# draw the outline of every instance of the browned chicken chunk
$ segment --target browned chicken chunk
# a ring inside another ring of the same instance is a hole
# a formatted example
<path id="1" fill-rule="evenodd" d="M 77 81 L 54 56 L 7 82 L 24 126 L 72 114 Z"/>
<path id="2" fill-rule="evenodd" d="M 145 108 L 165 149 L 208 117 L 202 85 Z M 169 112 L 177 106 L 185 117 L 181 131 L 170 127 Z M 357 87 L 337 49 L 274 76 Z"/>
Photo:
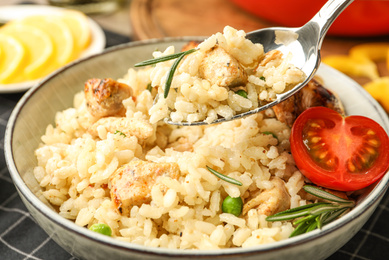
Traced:
<path id="1" fill-rule="evenodd" d="M 342 105 L 339 99 L 331 92 L 325 88 L 319 83 L 313 79 L 308 84 L 295 94 L 286 100 L 277 105 L 273 107 L 273 109 L 278 120 L 285 123 L 291 127 L 296 118 L 305 110 L 311 107 L 321 106 L 330 108 L 344 115 L 344 110 Z"/>
<path id="2" fill-rule="evenodd" d="M 121 167 L 114 172 L 110 178 L 111 188 L 110 195 L 116 209 L 124 216 L 129 216 L 132 206 L 140 206 L 151 201 L 151 190 L 153 186 L 158 184 L 161 176 L 168 176 L 174 179 L 178 179 L 180 176 L 179 168 L 177 163 L 159 163 L 140 161 L 132 161 Z M 161 189 L 167 188 L 162 184 L 160 184 Z"/>
<path id="3" fill-rule="evenodd" d="M 199 73 L 200 77 L 208 80 L 211 84 L 215 84 L 222 87 L 230 88 L 247 84 L 247 76 L 244 69 L 237 60 L 227 53 L 223 48 L 219 47 L 214 47 L 208 52 L 206 56 L 201 63 L 199 67 Z"/>
<path id="4" fill-rule="evenodd" d="M 132 95 L 132 91 L 131 87 L 123 83 L 120 83 L 112 79 L 108 78 L 106 79 L 89 79 L 85 84 L 84 91 L 87 104 L 88 110 L 93 116 L 98 118 L 110 116 L 125 116 L 125 109 L 122 103 L 123 100 L 128 98 Z"/>
<path id="5" fill-rule="evenodd" d="M 282 211 L 289 209 L 290 205 L 290 196 L 285 186 L 285 182 L 277 177 L 273 177 L 271 181 L 274 185 L 271 189 L 263 191 L 256 195 L 245 203 L 243 207 L 242 214 L 245 215 L 250 209 L 257 208 L 258 214 L 263 214 L 269 216 Z"/>
<path id="6" fill-rule="evenodd" d="M 93 136 L 98 136 L 98 127 L 103 126 L 107 131 L 111 133 L 115 133 L 119 132 L 127 136 L 134 136 L 138 138 L 138 140 L 143 141 L 152 136 L 154 131 L 153 127 L 147 120 L 134 118 L 118 117 L 106 117 L 100 119 L 91 126 L 87 131 Z"/>

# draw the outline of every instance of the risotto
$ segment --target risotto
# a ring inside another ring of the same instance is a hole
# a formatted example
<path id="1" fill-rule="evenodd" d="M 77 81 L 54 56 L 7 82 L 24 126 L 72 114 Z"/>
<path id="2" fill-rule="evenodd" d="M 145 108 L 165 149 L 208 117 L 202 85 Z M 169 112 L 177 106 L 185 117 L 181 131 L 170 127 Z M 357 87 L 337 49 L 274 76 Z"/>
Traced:
<path id="1" fill-rule="evenodd" d="M 171 62 L 160 63 L 153 67 L 137 70 L 130 68 L 125 76 L 117 81 L 92 79 L 86 83 L 85 90 L 74 97 L 74 107 L 58 112 L 55 119 L 55 125 L 49 125 L 42 137 L 42 144 L 36 149 L 37 165 L 34 170 L 34 174 L 43 190 L 44 197 L 57 208 L 60 215 L 86 228 L 98 222 L 106 224 L 112 229 L 112 238 L 148 246 L 187 249 L 205 249 L 246 247 L 273 242 L 288 238 L 294 228 L 290 222 L 268 222 L 264 218 L 277 212 L 309 203 L 301 194 L 305 179 L 295 166 L 289 145 L 290 127 L 276 119 L 272 109 L 242 119 L 215 125 L 188 127 L 167 125 L 159 120 L 169 115 L 174 120 L 214 120 L 217 116 L 230 117 L 235 113 L 250 109 L 281 92 L 289 85 L 298 83 L 302 75 L 283 59 L 265 56 L 262 46 L 245 40 L 243 32 L 227 27 L 222 34 L 216 34 L 199 45 L 200 49 L 184 59 L 175 76 L 168 98 L 159 97 L 157 103 L 153 104 L 154 97 L 162 94 L 161 86 Z M 214 48 L 216 44 L 235 58 L 248 76 L 244 88 L 247 93 L 247 98 L 238 95 L 230 88 L 213 83 L 198 76 L 199 62 L 208 50 Z M 222 212 L 222 202 L 228 196 L 235 198 L 240 197 L 243 202 L 243 210 L 239 216 Z M 208 167 L 240 182 L 241 186 L 230 183 L 217 177 L 209 171 Z M 175 52 L 172 47 L 162 52 L 154 52 L 155 57 Z M 108 83 L 112 88 L 110 93 L 98 89 Z"/>

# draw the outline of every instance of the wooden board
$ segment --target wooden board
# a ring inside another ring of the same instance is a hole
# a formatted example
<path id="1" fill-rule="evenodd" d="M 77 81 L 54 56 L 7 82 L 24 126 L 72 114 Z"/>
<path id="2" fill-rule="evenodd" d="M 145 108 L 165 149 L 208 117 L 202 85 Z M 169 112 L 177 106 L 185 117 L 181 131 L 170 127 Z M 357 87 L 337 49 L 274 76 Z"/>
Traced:
<path id="1" fill-rule="evenodd" d="M 227 0 L 132 0 L 130 8 L 130 21 L 133 28 L 134 36 L 137 40 L 156 38 L 182 36 L 209 36 L 217 32 L 221 32 L 227 24 L 237 29 L 241 29 L 247 32 L 267 27 L 278 25 L 261 19 L 242 10 L 231 2 Z M 347 54 L 351 47 L 361 43 L 372 42 L 389 42 L 389 35 L 375 38 L 351 38 L 333 37 L 327 36 L 323 43 L 321 53 L 323 57 L 334 54 Z M 381 76 L 388 76 L 389 74 L 384 61 L 378 64 Z M 368 79 L 361 78 L 353 78 L 361 84 L 367 83 Z"/>

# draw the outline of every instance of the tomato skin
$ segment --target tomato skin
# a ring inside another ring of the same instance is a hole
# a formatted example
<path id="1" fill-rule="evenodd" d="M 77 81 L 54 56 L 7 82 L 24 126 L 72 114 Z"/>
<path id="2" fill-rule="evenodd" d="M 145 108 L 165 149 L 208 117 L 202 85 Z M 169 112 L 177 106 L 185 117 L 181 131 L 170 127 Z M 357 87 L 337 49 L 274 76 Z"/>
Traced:
<path id="1" fill-rule="evenodd" d="M 317 185 L 331 189 L 343 191 L 351 191 L 361 189 L 381 179 L 389 167 L 389 139 L 385 130 L 376 122 L 366 117 L 360 116 L 355 116 L 343 117 L 335 111 L 324 107 L 314 107 L 306 110 L 297 118 L 292 128 L 290 139 L 291 151 L 296 165 L 304 176 Z M 365 156 L 367 162 L 361 163 L 361 155 Z M 320 140 L 316 145 L 312 140 L 316 141 Z M 320 127 L 311 127 L 314 125 L 320 125 Z M 376 146 L 370 146 L 371 142 Z M 322 160 L 320 156 L 325 156 Z"/>

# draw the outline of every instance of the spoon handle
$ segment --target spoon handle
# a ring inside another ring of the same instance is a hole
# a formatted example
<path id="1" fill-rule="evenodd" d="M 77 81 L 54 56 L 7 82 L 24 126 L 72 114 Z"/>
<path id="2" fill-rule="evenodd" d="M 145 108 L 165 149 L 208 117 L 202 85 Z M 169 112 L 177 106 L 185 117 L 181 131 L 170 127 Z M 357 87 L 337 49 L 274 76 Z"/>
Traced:
<path id="1" fill-rule="evenodd" d="M 346 7 L 351 4 L 354 0 L 330 0 L 326 2 L 326 3 L 320 10 L 306 25 L 310 24 L 315 23 L 319 26 L 319 45 L 320 47 L 323 40 L 323 39 L 329 28 L 335 20 Z"/>

